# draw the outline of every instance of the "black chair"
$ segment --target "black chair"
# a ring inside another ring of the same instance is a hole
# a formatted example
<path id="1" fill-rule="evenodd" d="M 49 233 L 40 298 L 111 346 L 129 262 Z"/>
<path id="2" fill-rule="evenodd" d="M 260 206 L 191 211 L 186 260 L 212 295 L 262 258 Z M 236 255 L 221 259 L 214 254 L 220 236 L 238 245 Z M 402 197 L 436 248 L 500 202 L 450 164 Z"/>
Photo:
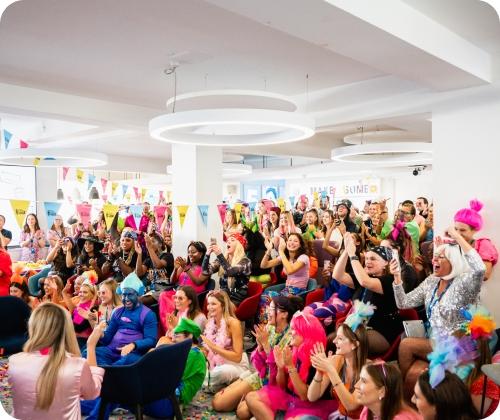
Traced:
<path id="1" fill-rule="evenodd" d="M 198 300 L 200 309 L 203 309 L 205 300 L 207 295 L 210 291 L 215 289 L 216 285 L 216 283 L 214 279 L 210 278 L 208 281 L 206 290 L 198 294 Z"/>
<path id="2" fill-rule="evenodd" d="M 101 402 L 99 410 L 99 419 L 103 419 L 107 404 L 112 403 L 123 405 L 134 406 L 136 419 L 143 420 L 143 405 L 162 399 L 170 398 L 176 419 L 182 419 L 182 415 L 175 391 L 181 380 L 192 343 L 190 339 L 180 343 L 162 346 L 146 354 L 139 360 L 133 364 L 124 366 L 106 366 L 101 392 Z"/>
<path id="3" fill-rule="evenodd" d="M 22 351 L 22 348 L 28 337 L 28 332 L 27 325 L 31 312 L 30 307 L 20 298 L 12 296 L 0 297 L 0 319 L 4 320 L 0 324 L 0 353 L 5 355 L 12 354 Z"/>

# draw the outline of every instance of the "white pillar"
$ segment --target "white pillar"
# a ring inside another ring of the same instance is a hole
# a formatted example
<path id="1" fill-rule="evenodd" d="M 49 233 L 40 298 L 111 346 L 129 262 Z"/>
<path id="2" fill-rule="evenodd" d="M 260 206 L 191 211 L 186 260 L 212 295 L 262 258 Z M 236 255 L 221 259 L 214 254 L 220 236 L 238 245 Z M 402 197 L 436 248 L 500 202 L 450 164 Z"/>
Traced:
<path id="1" fill-rule="evenodd" d="M 46 232 L 51 228 L 47 225 L 47 221 L 45 215 L 44 201 L 49 201 L 54 202 L 57 198 L 57 168 L 45 167 L 36 167 L 36 192 L 37 196 L 36 211 L 37 216 L 42 229 Z"/>
<path id="2" fill-rule="evenodd" d="M 489 237 L 496 246 L 500 248 L 500 174 L 499 166 L 500 160 L 500 99 L 483 105 L 473 105 L 461 110 L 443 110 L 433 113 L 432 124 L 432 136 L 434 149 L 433 166 L 435 215 L 436 233 L 440 233 L 453 222 L 453 216 L 458 209 L 467 207 L 470 199 L 477 198 L 485 204 L 481 212 L 484 222 L 484 227 L 475 237 Z M 492 276 L 482 287 L 481 297 L 484 304 L 494 315 L 497 322 L 500 322 L 500 307 L 498 303 L 500 296 L 500 269 L 498 265 L 493 270 Z"/>
<path id="3" fill-rule="evenodd" d="M 220 245 L 222 241 L 222 226 L 217 207 L 222 202 L 222 149 L 218 147 L 197 146 L 172 144 L 172 162 L 173 172 L 172 176 L 173 222 L 173 252 L 175 256 L 185 256 L 188 243 L 193 240 L 203 241 L 208 246 L 211 237 L 215 237 Z M 187 213 L 183 227 L 181 228 L 177 209 L 177 205 L 190 205 Z M 205 228 L 198 209 L 197 205 L 208 205 L 208 222 Z"/>

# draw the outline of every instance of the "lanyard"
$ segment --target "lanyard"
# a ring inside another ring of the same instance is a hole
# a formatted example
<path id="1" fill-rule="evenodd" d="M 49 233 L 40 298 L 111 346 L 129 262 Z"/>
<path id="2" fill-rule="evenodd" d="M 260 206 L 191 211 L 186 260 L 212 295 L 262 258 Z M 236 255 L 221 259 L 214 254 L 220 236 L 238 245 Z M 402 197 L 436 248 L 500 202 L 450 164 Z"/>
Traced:
<path id="1" fill-rule="evenodd" d="M 432 297 L 426 312 L 428 321 L 429 323 L 432 313 L 433 309 L 440 301 L 448 289 L 451 285 L 451 281 L 448 281 L 448 283 L 441 295 L 437 296 L 437 290 L 439 286 L 440 282 L 438 282 L 434 289 Z"/>

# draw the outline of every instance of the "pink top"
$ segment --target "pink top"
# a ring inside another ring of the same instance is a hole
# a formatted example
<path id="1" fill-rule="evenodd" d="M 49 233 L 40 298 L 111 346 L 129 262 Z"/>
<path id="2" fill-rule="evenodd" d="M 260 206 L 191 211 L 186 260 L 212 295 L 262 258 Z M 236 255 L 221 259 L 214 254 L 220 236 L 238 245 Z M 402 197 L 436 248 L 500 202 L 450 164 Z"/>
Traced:
<path id="1" fill-rule="evenodd" d="M 36 231 L 34 235 L 22 231 L 20 235 L 20 242 L 24 242 L 33 239 L 32 246 L 30 243 L 26 246 L 21 247 L 21 252 L 20 261 L 35 262 L 39 260 L 40 254 L 41 249 L 39 243 L 39 239 L 43 239 L 45 235 L 42 229 Z"/>
<path id="2" fill-rule="evenodd" d="M 48 357 L 38 352 L 28 353 L 22 352 L 9 357 L 9 379 L 12 387 L 13 409 L 12 416 L 24 420 L 51 420 L 55 419 L 68 420 L 81 420 L 80 399 L 94 399 L 99 396 L 104 373 L 104 369 L 97 367 L 90 367 L 84 358 L 68 356 L 64 365 L 59 374 L 53 402 L 48 410 L 39 410 L 34 408 L 36 401 L 36 382 Z"/>
<path id="3" fill-rule="evenodd" d="M 191 286 L 195 290 L 198 295 L 206 290 L 207 282 L 202 283 L 204 284 L 198 285 L 193 282 L 187 273 L 183 271 L 179 276 L 178 281 L 179 286 Z M 196 277 L 199 277 L 202 273 L 202 269 L 201 265 L 197 265 L 192 268 L 191 269 L 193 273 Z"/>
<path id="4" fill-rule="evenodd" d="M 423 417 L 419 414 L 413 410 L 405 409 L 393 417 L 393 420 L 423 420 Z M 364 407 L 364 408 L 361 413 L 359 420 L 367 420 L 368 418 L 368 414 L 369 410 L 368 407 Z M 374 416 L 375 420 L 379 418 Z"/>
<path id="5" fill-rule="evenodd" d="M 498 252 L 496 248 L 490 240 L 486 238 L 481 238 L 476 240 L 475 241 L 474 246 L 476 250 L 480 256 L 482 260 L 486 262 L 491 262 L 493 266 L 498 262 Z"/>
<path id="6" fill-rule="evenodd" d="M 305 254 L 301 254 L 296 260 L 304 263 L 304 266 L 293 274 L 288 274 L 287 272 L 286 286 L 290 286 L 305 289 L 307 285 L 309 278 L 309 270 L 310 262 L 309 257 Z M 281 256 L 276 257 L 281 261 Z"/>

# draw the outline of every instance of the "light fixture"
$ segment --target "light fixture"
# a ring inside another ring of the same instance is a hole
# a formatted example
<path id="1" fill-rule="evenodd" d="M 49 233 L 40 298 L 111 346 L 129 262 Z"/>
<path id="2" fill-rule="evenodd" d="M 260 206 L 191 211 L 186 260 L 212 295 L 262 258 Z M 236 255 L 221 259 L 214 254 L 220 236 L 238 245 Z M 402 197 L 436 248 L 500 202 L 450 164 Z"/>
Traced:
<path id="1" fill-rule="evenodd" d="M 89 195 L 89 199 L 91 200 L 95 200 L 99 199 L 99 194 L 97 188 L 94 186 L 93 186 L 90 191 Z"/>
<path id="2" fill-rule="evenodd" d="M 64 193 L 62 189 L 60 188 L 58 188 L 57 191 L 57 200 L 60 201 L 64 200 Z"/>
<path id="3" fill-rule="evenodd" d="M 432 143 L 418 142 L 395 142 L 393 143 L 373 143 L 339 147 L 332 150 L 331 155 L 332 160 L 341 162 L 356 163 L 381 164 L 391 164 L 395 165 L 402 164 L 418 164 L 431 163 L 433 150 Z"/>
<path id="4" fill-rule="evenodd" d="M 29 147 L 25 149 L 20 149 L 2 150 L 0 157 L 0 163 L 11 164 L 25 166 L 52 167 L 79 167 L 77 168 L 102 166 L 108 164 L 108 156 L 104 154 L 95 152 L 91 152 L 83 150 L 52 148 L 45 148 Z"/>
<path id="5" fill-rule="evenodd" d="M 214 146 L 244 146 L 278 144 L 292 142 L 307 139 L 315 134 L 315 121 L 307 115 L 295 112 L 296 106 L 292 101 L 283 96 L 267 92 L 234 90 L 214 91 L 197 92 L 170 98 L 167 102 L 167 107 L 171 104 L 175 104 L 176 108 L 182 110 L 153 118 L 149 123 L 150 135 L 155 139 L 172 143 Z"/>
<path id="6" fill-rule="evenodd" d="M 253 167 L 247 164 L 231 163 L 222 163 L 222 175 L 224 178 L 228 178 L 246 175 L 252 174 Z M 167 165 L 167 174 L 173 174 L 173 165 Z"/>

